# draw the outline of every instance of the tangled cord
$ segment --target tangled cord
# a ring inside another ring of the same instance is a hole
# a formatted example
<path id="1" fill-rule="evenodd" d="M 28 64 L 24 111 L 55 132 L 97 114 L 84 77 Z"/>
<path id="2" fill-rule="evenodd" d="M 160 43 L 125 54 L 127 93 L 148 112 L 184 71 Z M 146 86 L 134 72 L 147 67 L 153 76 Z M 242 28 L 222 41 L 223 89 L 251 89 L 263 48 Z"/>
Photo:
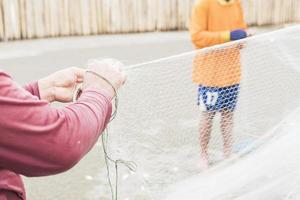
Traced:
<path id="1" fill-rule="evenodd" d="M 103 151 L 105 156 L 105 160 L 108 176 L 108 180 L 111 192 L 112 198 L 112 200 L 118 200 L 118 168 L 121 164 L 127 167 L 130 171 L 135 172 L 137 167 L 136 163 L 135 163 L 131 161 L 127 161 L 120 159 L 115 160 L 110 157 L 107 151 L 107 143 L 109 138 L 108 125 L 107 128 L 104 130 L 104 134 L 102 134 L 102 141 Z M 94 75 L 103 80 L 111 86 L 115 94 L 113 98 L 115 103 L 115 107 L 114 111 L 111 116 L 109 123 L 114 120 L 117 114 L 118 108 L 118 97 L 117 92 L 115 88 L 111 83 L 111 82 L 104 77 L 97 73 L 93 71 L 87 70 L 86 73 L 90 73 Z M 110 173 L 109 162 L 115 163 L 114 164 L 116 176 L 115 174 L 115 193 L 114 191 Z M 80 85 L 76 85 L 75 92 L 73 98 L 73 102 L 76 102 L 78 98 L 82 92 L 82 84 L 78 84 Z"/>

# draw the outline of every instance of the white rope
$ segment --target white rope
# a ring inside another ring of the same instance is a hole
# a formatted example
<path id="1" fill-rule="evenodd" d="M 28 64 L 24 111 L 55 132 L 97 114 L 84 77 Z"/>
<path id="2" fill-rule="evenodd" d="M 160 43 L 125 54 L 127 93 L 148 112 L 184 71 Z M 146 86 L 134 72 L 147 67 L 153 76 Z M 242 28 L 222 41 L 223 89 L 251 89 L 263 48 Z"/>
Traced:
<path id="1" fill-rule="evenodd" d="M 108 176 L 108 180 L 111 192 L 112 198 L 112 200 L 118 200 L 118 166 L 123 165 L 129 169 L 130 171 L 135 172 L 137 167 L 136 163 L 133 162 L 120 159 L 115 160 L 108 154 L 107 149 L 107 145 L 109 134 L 108 129 L 108 125 L 107 127 L 104 131 L 101 136 L 102 138 L 102 145 L 105 156 L 105 160 Z M 95 72 L 87 70 L 86 73 L 91 73 L 108 83 L 111 86 L 114 91 L 115 95 L 114 94 L 115 109 L 111 116 L 109 123 L 114 120 L 117 114 L 118 106 L 118 97 L 117 92 L 115 88 L 110 82 L 109 80 Z M 76 85 L 76 86 L 73 98 L 73 102 L 76 102 L 82 92 L 82 84 L 78 84 L 80 85 Z M 113 186 L 111 179 L 111 175 L 109 166 L 109 162 L 111 162 L 114 164 L 116 177 L 115 178 L 115 186 Z M 115 188 L 115 193 L 113 189 L 113 188 Z"/>

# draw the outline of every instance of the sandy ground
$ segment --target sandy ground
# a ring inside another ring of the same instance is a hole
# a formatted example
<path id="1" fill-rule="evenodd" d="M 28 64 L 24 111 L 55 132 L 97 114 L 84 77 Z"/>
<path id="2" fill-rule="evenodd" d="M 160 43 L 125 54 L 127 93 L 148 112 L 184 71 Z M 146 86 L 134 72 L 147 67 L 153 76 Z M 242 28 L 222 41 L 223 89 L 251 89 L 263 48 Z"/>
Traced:
<path id="1" fill-rule="evenodd" d="M 1 68 L 11 74 L 15 80 L 22 84 L 38 79 L 50 73 L 63 68 L 71 66 L 78 66 L 83 67 L 87 60 L 91 58 L 101 58 L 112 57 L 121 60 L 127 65 L 134 64 L 181 53 L 193 50 L 189 37 L 188 32 L 168 32 L 166 33 L 153 33 L 106 36 L 78 37 L 40 40 L 4 43 L 0 43 L 0 62 Z M 25 178 L 28 200 L 63 200 L 67 199 L 78 200 L 92 200 L 96 199 L 93 195 L 93 189 L 96 184 L 100 186 L 107 183 L 102 183 L 97 180 L 96 175 L 103 169 L 104 163 L 102 153 L 99 143 L 78 165 L 71 170 L 63 174 L 49 177 L 37 178 Z"/>

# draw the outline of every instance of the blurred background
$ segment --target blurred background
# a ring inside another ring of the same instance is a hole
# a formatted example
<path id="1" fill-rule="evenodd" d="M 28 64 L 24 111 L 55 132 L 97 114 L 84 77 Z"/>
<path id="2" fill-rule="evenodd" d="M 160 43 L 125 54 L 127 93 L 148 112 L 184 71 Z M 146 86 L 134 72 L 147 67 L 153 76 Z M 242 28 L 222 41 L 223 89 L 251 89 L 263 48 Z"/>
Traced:
<path id="1" fill-rule="evenodd" d="M 189 20 L 194 0 L 94 0 L 0 0 L 0 40 L 27 39 L 63 36 L 82 35 L 90 35 L 112 33 L 146 32 L 153 31 L 184 30 L 188 29 Z M 246 20 L 249 25 L 276 25 L 285 23 L 296 22 L 300 20 L 300 0 L 241 0 L 243 5 Z"/>
<path id="2" fill-rule="evenodd" d="M 129 65 L 178 54 L 193 50 L 188 31 L 189 20 L 194 0 L 0 0 L 0 67 L 12 75 L 16 81 L 23 84 L 40 78 L 65 67 L 74 66 L 83 67 L 89 58 L 99 58 L 114 57 Z M 98 196 L 96 192 L 101 188 L 109 192 L 106 180 L 101 180 L 97 177 L 99 173 L 105 173 L 104 162 L 100 142 L 96 146 L 81 163 L 66 173 L 50 177 L 36 178 L 25 178 L 28 200 L 62 200 L 67 199 L 82 200 L 107 199 L 104 197 Z M 246 21 L 257 34 L 276 29 L 300 22 L 300 0 L 242 0 Z"/>

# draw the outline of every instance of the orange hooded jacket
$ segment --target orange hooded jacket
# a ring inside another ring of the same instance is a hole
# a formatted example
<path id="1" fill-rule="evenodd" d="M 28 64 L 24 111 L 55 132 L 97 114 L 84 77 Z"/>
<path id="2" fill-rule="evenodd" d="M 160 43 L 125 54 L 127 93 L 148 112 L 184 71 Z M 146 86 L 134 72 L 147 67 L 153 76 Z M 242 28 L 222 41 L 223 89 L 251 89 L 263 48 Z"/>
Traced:
<path id="1" fill-rule="evenodd" d="M 224 43 L 230 41 L 230 31 L 237 29 L 246 29 L 247 26 L 244 20 L 242 8 L 239 0 L 232 0 L 228 2 L 221 0 L 197 0 L 193 9 L 190 27 L 190 32 L 192 40 L 196 48 L 198 49 Z M 240 53 L 241 45 L 237 45 L 234 47 L 224 48 L 211 51 L 207 53 L 199 52 L 194 59 L 192 78 L 195 83 L 207 86 L 220 87 L 224 87 L 240 83 L 241 76 L 240 61 Z"/>

